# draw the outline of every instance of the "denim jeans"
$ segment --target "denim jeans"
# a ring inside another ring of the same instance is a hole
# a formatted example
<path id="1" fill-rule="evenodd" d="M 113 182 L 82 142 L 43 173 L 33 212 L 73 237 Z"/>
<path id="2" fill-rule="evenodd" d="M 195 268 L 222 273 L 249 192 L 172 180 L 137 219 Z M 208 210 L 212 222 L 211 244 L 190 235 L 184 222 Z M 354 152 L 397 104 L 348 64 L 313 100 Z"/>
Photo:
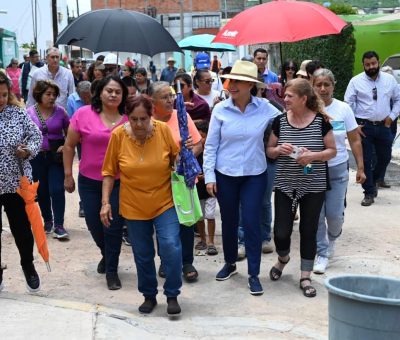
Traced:
<path id="1" fill-rule="evenodd" d="M 159 253 L 163 265 L 163 269 L 166 275 L 166 279 L 164 285 L 164 294 L 168 297 L 175 297 L 179 295 L 182 284 L 181 270 L 182 266 L 182 252 L 179 234 L 180 234 L 180 227 L 174 206 L 153 219 L 149 220 L 125 220 L 128 230 L 129 237 L 131 241 L 133 254 L 137 269 L 138 283 L 138 290 L 146 297 L 155 297 L 158 292 L 157 287 L 158 285 L 154 260 L 155 254 L 155 250 L 153 238 L 154 228 L 158 239 Z"/>
<path id="2" fill-rule="evenodd" d="M 100 215 L 102 194 L 102 181 L 99 181 L 91 179 L 79 174 L 78 179 L 78 188 L 85 214 L 85 220 L 88 228 L 96 244 L 99 248 L 103 257 L 105 258 L 106 270 L 106 274 L 117 273 L 120 253 L 121 249 L 123 219 L 119 214 L 119 188 L 120 184 L 119 179 L 115 181 L 113 190 L 110 196 L 110 201 L 113 219 L 111 223 L 110 227 L 104 227 L 100 219 Z"/>
<path id="3" fill-rule="evenodd" d="M 329 242 L 337 239 L 341 234 L 344 221 L 344 216 L 346 195 L 349 178 L 348 162 L 345 162 L 329 168 L 329 180 L 331 189 L 325 192 L 325 200 L 320 213 L 317 235 L 317 254 L 320 256 L 327 257 L 327 253 Z"/>
<path id="4" fill-rule="evenodd" d="M 30 161 L 32 168 L 32 173 L 34 181 L 39 181 L 38 194 L 38 202 L 41 210 L 42 216 L 45 222 L 52 221 L 54 215 L 54 225 L 59 226 L 64 226 L 65 202 L 64 177 L 64 172 L 63 165 L 55 162 L 50 152 L 40 152 L 34 159 Z"/>
<path id="5" fill-rule="evenodd" d="M 374 125 L 366 122 L 363 126 L 362 130 L 366 137 L 362 137 L 363 156 L 365 169 L 364 170 L 366 176 L 366 180 L 362 185 L 365 195 L 373 195 L 375 191 L 375 185 L 377 180 L 383 178 L 385 172 L 391 158 L 391 154 L 393 138 L 392 130 L 382 125 Z M 375 146 L 376 158 L 376 164 L 373 169 L 373 149 Z"/>
<path id="6" fill-rule="evenodd" d="M 222 225 L 222 235 L 224 255 L 224 259 L 226 263 L 232 264 L 236 262 L 238 249 L 237 234 L 238 236 L 239 210 L 240 207 L 244 230 L 244 239 L 246 246 L 246 250 L 248 266 L 248 274 L 251 276 L 258 276 L 260 269 L 262 238 L 261 240 L 260 214 L 262 203 L 267 183 L 267 177 L 265 172 L 259 175 L 253 176 L 244 176 L 236 177 L 228 176 L 216 171 L 217 197 L 220 206 Z"/>
<path id="7" fill-rule="evenodd" d="M 261 214 L 260 220 L 261 234 L 262 241 L 271 241 L 272 211 L 272 195 L 274 183 L 276 167 L 276 162 L 271 162 L 267 161 L 267 170 L 266 174 L 267 178 L 267 185 L 266 189 L 262 203 Z M 244 245 L 244 232 L 241 219 L 241 215 L 239 219 L 238 239 L 238 243 Z"/>

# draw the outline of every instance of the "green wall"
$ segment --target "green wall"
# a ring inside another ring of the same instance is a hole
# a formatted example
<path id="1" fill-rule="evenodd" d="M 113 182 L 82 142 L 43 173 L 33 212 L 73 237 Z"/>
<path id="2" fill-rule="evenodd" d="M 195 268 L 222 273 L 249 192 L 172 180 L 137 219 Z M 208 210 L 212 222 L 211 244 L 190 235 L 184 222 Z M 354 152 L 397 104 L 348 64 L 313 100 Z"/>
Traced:
<path id="1" fill-rule="evenodd" d="M 354 25 L 354 36 L 356 40 L 355 62 L 354 67 L 354 74 L 357 74 L 363 71 L 361 60 L 363 53 L 369 50 L 373 50 L 377 52 L 380 58 L 381 64 L 389 56 L 393 54 L 400 53 L 400 20 L 397 20 L 381 24 L 369 25 Z M 384 32 L 386 31 L 396 31 L 394 32 Z"/>

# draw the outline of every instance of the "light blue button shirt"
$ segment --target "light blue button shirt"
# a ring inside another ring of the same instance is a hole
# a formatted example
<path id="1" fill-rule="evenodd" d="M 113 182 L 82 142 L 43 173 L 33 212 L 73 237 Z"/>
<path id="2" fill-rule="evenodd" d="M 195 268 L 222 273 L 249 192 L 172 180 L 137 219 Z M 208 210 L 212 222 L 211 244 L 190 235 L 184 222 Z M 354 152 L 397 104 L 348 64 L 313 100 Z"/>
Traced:
<path id="1" fill-rule="evenodd" d="M 264 142 L 264 133 L 268 125 L 280 112 L 265 99 L 251 96 L 251 101 L 246 107 L 244 112 L 241 112 L 238 107 L 234 106 L 231 98 L 217 104 L 213 110 L 207 137 L 205 145 L 203 169 L 206 183 L 216 182 L 215 170 L 225 175 L 234 177 L 256 175 L 263 173 L 267 167 Z"/>
<path id="2" fill-rule="evenodd" d="M 346 90 L 344 98 L 355 113 L 355 117 L 372 121 L 381 121 L 389 116 L 393 121 L 399 115 L 400 109 L 400 92 L 395 78 L 391 75 L 380 71 L 378 77 L 374 80 L 367 76 L 364 72 L 352 78 Z M 377 100 L 373 100 L 373 89 L 377 88 Z M 391 111 L 390 104 L 391 98 L 393 101 L 393 107 Z"/>
<path id="3" fill-rule="evenodd" d="M 69 117 L 71 118 L 76 111 L 81 107 L 85 105 L 86 105 L 82 100 L 77 92 L 75 92 L 70 95 L 69 96 L 67 102 L 67 112 Z"/>

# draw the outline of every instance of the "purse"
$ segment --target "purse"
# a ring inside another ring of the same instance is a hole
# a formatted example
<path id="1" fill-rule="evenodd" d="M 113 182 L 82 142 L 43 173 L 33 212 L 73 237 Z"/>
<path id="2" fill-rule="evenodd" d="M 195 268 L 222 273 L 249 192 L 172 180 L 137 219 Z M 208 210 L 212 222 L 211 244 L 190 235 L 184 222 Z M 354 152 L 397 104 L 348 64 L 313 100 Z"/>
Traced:
<path id="1" fill-rule="evenodd" d="M 62 152 L 57 152 L 57 151 L 59 147 L 64 145 L 65 139 L 63 138 L 64 139 L 60 139 L 52 140 L 48 139 L 49 146 L 51 155 L 52 155 L 54 162 L 58 164 L 63 164 L 63 156 Z M 43 136 L 48 135 L 48 128 L 45 121 L 38 108 L 37 104 L 34 105 L 36 113 L 36 114 L 42 126 L 42 132 Z"/>
<path id="2" fill-rule="evenodd" d="M 179 222 L 181 224 L 189 227 L 193 225 L 203 217 L 200 201 L 198 195 L 196 186 L 192 189 L 188 188 L 185 183 L 184 176 L 179 175 L 175 172 L 171 172 L 171 182 L 173 199 Z"/>
<path id="3" fill-rule="evenodd" d="M 64 145 L 65 140 L 63 139 L 50 140 L 49 138 L 48 143 L 49 141 L 50 152 L 52 156 L 54 161 L 59 164 L 63 164 L 63 153 L 61 152 L 57 152 L 57 151 L 59 147 Z"/>

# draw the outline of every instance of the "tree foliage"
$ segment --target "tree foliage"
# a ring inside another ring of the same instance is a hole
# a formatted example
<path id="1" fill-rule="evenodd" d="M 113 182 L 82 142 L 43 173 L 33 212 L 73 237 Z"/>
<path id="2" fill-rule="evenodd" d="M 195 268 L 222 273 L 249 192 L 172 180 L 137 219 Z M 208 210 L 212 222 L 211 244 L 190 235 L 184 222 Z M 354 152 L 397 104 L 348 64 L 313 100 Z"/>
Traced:
<path id="1" fill-rule="evenodd" d="M 326 68 L 330 69 L 334 74 L 337 81 L 335 92 L 335 97 L 342 100 L 347 86 L 353 75 L 354 57 L 356 43 L 353 35 L 354 27 L 350 24 L 343 29 L 342 34 L 332 35 L 309 39 L 293 43 L 286 43 L 282 44 L 283 60 L 290 59 L 296 60 L 300 64 L 302 60 L 310 59 L 311 60 L 320 60 Z"/>
<path id="2" fill-rule="evenodd" d="M 353 9 L 351 5 L 343 3 L 333 3 L 327 8 L 336 14 L 339 15 L 348 15 L 357 14 L 357 10 Z"/>

